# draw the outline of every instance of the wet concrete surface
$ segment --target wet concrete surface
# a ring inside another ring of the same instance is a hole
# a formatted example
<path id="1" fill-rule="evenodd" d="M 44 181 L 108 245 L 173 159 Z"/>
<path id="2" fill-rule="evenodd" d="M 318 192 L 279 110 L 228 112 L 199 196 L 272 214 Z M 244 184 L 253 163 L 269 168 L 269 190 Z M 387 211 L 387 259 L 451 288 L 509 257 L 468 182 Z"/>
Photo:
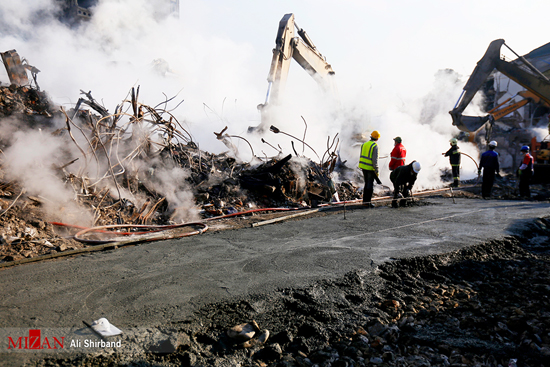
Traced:
<path id="1" fill-rule="evenodd" d="M 0 324 L 5 328 L 82 327 L 82 320 L 92 321 L 104 316 L 117 327 L 160 325 L 189 318 L 197 308 L 206 304 L 252 293 L 262 293 L 281 288 L 305 286 L 316 280 L 334 278 L 356 269 L 372 270 L 376 265 L 394 258 L 443 253 L 517 233 L 525 229 L 524 224 L 536 218 L 548 216 L 550 206 L 549 202 L 464 199 L 430 198 L 421 200 L 424 205 L 397 209 L 386 207 L 340 211 L 315 218 L 295 220 L 253 228 L 207 232 L 203 235 L 145 244 L 75 257 L 17 266 L 0 271 L 2 295 L 0 303 Z"/>

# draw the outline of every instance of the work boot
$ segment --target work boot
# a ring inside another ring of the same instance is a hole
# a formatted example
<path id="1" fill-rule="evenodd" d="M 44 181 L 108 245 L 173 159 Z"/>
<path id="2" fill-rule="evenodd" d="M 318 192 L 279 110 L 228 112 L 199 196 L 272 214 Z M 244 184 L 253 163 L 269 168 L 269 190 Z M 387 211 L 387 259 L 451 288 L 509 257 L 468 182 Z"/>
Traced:
<path id="1" fill-rule="evenodd" d="M 364 192 L 362 205 L 368 208 L 374 208 L 374 204 L 370 201 L 372 200 L 373 189 L 369 189 L 371 190 L 365 190 Z"/>
<path id="2" fill-rule="evenodd" d="M 453 187 L 459 187 L 459 181 L 455 179 L 453 183 Z"/>

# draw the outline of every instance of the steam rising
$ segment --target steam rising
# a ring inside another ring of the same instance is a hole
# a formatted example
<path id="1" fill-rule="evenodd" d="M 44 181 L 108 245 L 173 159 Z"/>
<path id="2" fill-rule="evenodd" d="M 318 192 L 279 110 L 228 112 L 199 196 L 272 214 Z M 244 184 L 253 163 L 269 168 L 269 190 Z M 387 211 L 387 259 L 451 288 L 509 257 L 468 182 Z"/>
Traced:
<path id="1" fill-rule="evenodd" d="M 268 131 L 253 135 L 247 133 L 247 127 L 260 125 L 260 115 L 255 106 L 263 102 L 267 85 L 266 78 L 279 19 L 293 9 L 281 10 L 279 5 L 265 5 L 278 8 L 269 17 L 269 24 L 252 22 L 247 25 L 248 39 L 231 39 L 231 29 L 214 30 L 205 23 L 208 17 L 236 16 L 230 9 L 226 15 L 202 2 L 181 2 L 181 19 L 155 14 L 159 2 L 144 0 L 103 0 L 94 8 L 92 21 L 70 30 L 55 18 L 57 9 L 52 0 L 31 0 L 21 6 L 19 1 L 9 0 L 0 3 L 0 40 L 3 50 L 14 49 L 39 69 L 38 83 L 55 101 L 67 109 L 74 106 L 81 90 L 90 91 L 112 114 L 133 86 L 140 86 L 140 102 L 152 105 L 176 96 L 166 107 L 171 108 L 184 101 L 173 113 L 187 127 L 202 150 L 218 153 L 228 149 L 214 134 L 228 125 L 228 134 L 245 136 L 257 156 L 275 156 L 278 152 L 261 141 L 262 137 L 273 146 L 282 148 L 284 154 L 293 153 L 290 138 Z M 351 168 L 356 169 L 360 148 L 354 137 L 359 134 L 369 135 L 374 129 L 380 132 L 380 156 L 388 156 L 392 149 L 394 136 L 401 136 L 407 151 L 407 163 L 417 159 L 422 165 L 416 188 L 435 188 L 442 186 L 441 171 L 450 168 L 448 160 L 440 155 L 449 148 L 449 139 L 457 134 L 448 113 L 460 94 L 464 81 L 456 71 L 432 69 L 431 84 L 424 77 L 423 88 L 414 91 L 398 86 L 391 74 L 402 71 L 395 69 L 384 75 L 384 60 L 373 58 L 360 68 L 344 61 L 346 57 L 357 58 L 358 47 L 349 47 L 336 56 L 322 49 L 350 35 L 338 35 L 338 27 L 331 27 L 331 33 L 316 27 L 307 31 L 334 66 L 339 96 L 325 95 L 308 75 L 295 63 L 291 67 L 284 106 L 271 117 L 277 127 L 306 141 L 320 157 L 327 150 L 327 142 L 338 135 L 341 159 Z M 47 134 L 15 131 L 13 135 L 13 145 L 5 154 L 11 177 L 21 180 L 29 190 L 54 202 L 68 203 L 74 191 L 56 179 L 51 167 L 62 162 L 61 154 L 69 148 Z M 179 218 L 193 218 L 192 195 L 183 184 L 188 174 L 180 168 L 159 166 L 151 177 L 174 208 L 180 210 Z M 242 139 L 232 139 L 242 161 L 253 160 L 251 148 Z M 474 178 L 476 172 L 475 163 L 464 157 L 462 167 L 462 179 Z M 460 142 L 460 149 L 477 160 L 480 155 L 474 145 Z M 388 158 L 380 160 L 382 182 L 389 187 Z M 314 23 L 314 19 L 305 12 L 295 14 L 300 26 Z M 296 141 L 297 152 L 317 161 L 317 155 Z M 242 18 L 234 18 L 235 30 L 245 31 Z M 4 70 L 0 71 L 0 82 L 9 82 Z M 148 167 L 140 167 L 140 174 L 148 173 Z M 473 68 L 477 57 L 467 66 Z M 380 81 L 387 75 L 387 85 Z M 76 148 L 72 156 L 80 156 Z M 409 76 L 403 71 L 403 81 Z M 361 6 L 346 2 L 347 6 Z"/>
<path id="2" fill-rule="evenodd" d="M 47 220 L 58 220 L 62 218 L 71 223 L 91 223 L 91 214 L 78 207 L 74 199 L 74 191 L 70 184 L 62 182 L 55 173 L 58 168 L 52 162 L 63 162 L 66 154 L 62 140 L 36 130 L 17 130 L 10 134 L 10 129 L 0 128 L 2 136 L 11 140 L 11 145 L 4 153 L 5 158 L 4 165 L 8 180 L 16 180 L 23 183 L 27 194 L 35 196 L 42 201 L 47 213 L 58 213 Z M 19 122 L 11 120 L 6 122 L 16 124 Z"/>

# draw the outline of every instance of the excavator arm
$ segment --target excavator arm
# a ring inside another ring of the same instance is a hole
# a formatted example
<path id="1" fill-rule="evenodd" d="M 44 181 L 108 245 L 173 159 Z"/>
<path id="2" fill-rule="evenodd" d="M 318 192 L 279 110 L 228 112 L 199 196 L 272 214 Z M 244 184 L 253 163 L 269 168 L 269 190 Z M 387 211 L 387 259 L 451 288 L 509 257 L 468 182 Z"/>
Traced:
<path id="1" fill-rule="evenodd" d="M 520 57 L 513 62 L 509 62 L 505 61 L 500 58 L 500 48 L 506 43 L 501 39 L 491 42 L 484 56 L 478 62 L 472 74 L 463 89 L 463 91 L 455 107 L 450 113 L 452 117 L 452 123 L 463 131 L 474 132 L 480 129 L 489 121 L 494 121 L 494 116 L 489 115 L 481 117 L 466 116 L 462 115 L 463 112 L 475 95 L 492 72 L 496 69 L 525 88 L 538 98 L 541 103 L 550 104 L 550 80 L 523 57 Z M 520 62 L 523 67 L 519 66 Z"/>
<path id="2" fill-rule="evenodd" d="M 333 82 L 331 76 L 335 74 L 330 64 L 327 63 L 324 57 L 317 49 L 305 31 L 297 26 L 294 20 L 294 13 L 284 15 L 280 22 L 276 40 L 276 46 L 273 50 L 273 55 L 270 70 L 267 79 L 269 83 L 268 92 L 265 105 L 269 102 L 276 103 L 280 101 L 281 93 L 284 89 L 288 75 L 291 61 L 293 59 L 305 70 L 325 89 L 334 90 Z M 298 36 L 295 36 L 295 27 L 297 30 Z"/>
<path id="3" fill-rule="evenodd" d="M 262 113 L 262 122 L 257 128 L 249 128 L 249 132 L 258 129 L 263 129 L 268 119 L 265 115 L 269 105 L 276 105 L 280 103 L 282 94 L 285 88 L 291 62 L 294 59 L 303 69 L 307 71 L 322 88 L 336 95 L 336 88 L 332 77 L 335 73 L 332 69 L 331 65 L 327 63 L 324 57 L 317 49 L 310 38 L 305 31 L 297 26 L 294 19 L 294 14 L 290 13 L 284 15 L 279 24 L 276 40 L 276 46 L 273 50 L 273 55 L 268 78 L 268 88 L 265 103 L 258 106 Z"/>

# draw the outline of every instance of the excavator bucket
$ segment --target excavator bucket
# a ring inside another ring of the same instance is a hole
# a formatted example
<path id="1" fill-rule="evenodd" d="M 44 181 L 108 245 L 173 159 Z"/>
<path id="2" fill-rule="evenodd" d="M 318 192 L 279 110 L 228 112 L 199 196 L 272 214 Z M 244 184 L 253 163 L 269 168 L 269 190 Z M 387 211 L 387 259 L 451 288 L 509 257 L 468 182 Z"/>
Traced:
<path id="1" fill-rule="evenodd" d="M 10 83 L 19 86 L 21 86 L 29 84 L 28 76 L 25 68 L 21 61 L 20 57 L 15 50 L 12 50 L 1 53 L 2 59 L 9 77 Z"/>
<path id="2" fill-rule="evenodd" d="M 467 132 L 475 132 L 481 129 L 488 120 L 488 117 L 481 117 L 463 116 L 462 114 L 475 95 L 487 78 L 495 68 L 496 63 L 500 56 L 500 49 L 505 40 L 499 39 L 491 42 L 484 56 L 478 62 L 472 74 L 463 89 L 463 91 L 454 109 L 450 113 L 452 117 L 452 124 L 456 126 L 459 130 Z"/>
<path id="3" fill-rule="evenodd" d="M 456 115 L 451 112 L 451 115 L 453 120 L 452 124 L 456 126 L 460 130 L 466 132 L 476 132 L 485 126 L 486 123 L 490 120 L 490 116 L 479 117 L 473 116 L 465 116 L 460 114 Z"/>

